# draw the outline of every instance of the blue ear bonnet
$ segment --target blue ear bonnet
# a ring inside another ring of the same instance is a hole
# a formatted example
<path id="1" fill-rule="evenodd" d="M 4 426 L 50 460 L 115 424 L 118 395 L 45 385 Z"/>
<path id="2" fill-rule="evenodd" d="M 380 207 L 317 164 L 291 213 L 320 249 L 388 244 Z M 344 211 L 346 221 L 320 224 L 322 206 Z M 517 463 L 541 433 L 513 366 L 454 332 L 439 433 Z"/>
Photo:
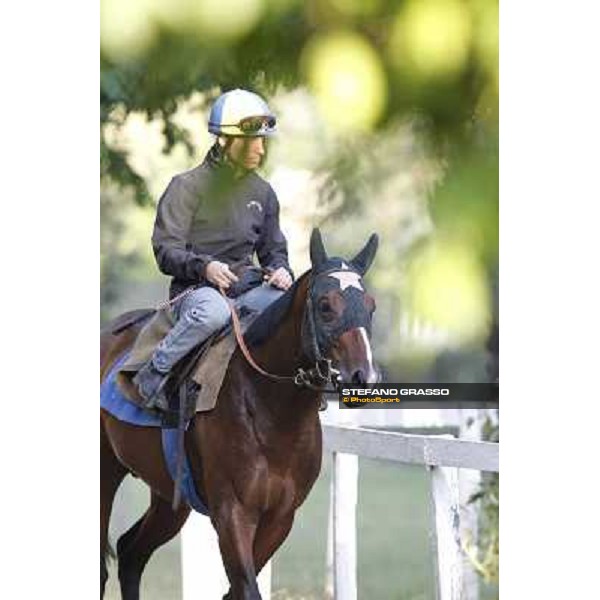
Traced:
<path id="1" fill-rule="evenodd" d="M 331 344 L 345 332 L 355 328 L 364 327 L 369 336 L 371 332 L 371 324 L 372 316 L 365 303 L 365 290 L 361 274 L 351 262 L 336 257 L 332 257 L 313 268 L 303 326 L 303 340 L 305 352 L 312 358 L 320 358 L 314 354 L 327 352 L 330 348 Z M 319 308 L 318 299 L 328 291 L 336 291 L 342 295 L 345 305 L 342 315 L 329 322 L 325 319 Z M 315 337 L 319 348 L 315 348 L 310 337 Z"/>

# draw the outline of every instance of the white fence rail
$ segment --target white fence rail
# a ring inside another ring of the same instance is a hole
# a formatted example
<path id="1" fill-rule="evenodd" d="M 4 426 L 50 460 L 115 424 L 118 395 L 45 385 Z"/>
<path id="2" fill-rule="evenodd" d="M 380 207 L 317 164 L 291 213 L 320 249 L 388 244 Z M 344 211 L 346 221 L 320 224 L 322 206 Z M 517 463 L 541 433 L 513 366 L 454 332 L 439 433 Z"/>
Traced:
<path id="1" fill-rule="evenodd" d="M 324 450 L 353 454 L 369 458 L 388 460 L 404 463 L 426 465 L 432 467 L 456 467 L 498 472 L 499 455 L 497 443 L 479 442 L 458 439 L 445 435 L 417 435 L 341 426 L 323 425 Z"/>
<path id="2" fill-rule="evenodd" d="M 357 600 L 356 559 L 356 505 L 358 478 L 358 456 L 426 466 L 431 474 L 431 512 L 432 516 L 431 537 L 435 560 L 436 600 L 466 600 L 463 578 L 463 555 L 461 546 L 458 468 L 499 472 L 499 444 L 456 439 L 451 436 L 428 436 L 397 433 L 333 425 L 323 425 L 324 451 L 333 453 L 331 519 L 332 525 L 328 553 L 331 558 L 327 587 L 330 595 L 336 600 Z"/>

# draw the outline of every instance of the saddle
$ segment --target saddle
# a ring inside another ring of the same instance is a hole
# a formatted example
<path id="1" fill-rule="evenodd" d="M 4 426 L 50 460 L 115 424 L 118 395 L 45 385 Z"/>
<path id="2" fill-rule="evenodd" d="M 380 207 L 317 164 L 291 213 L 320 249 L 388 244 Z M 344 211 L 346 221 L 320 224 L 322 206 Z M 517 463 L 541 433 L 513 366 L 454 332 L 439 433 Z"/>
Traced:
<path id="1" fill-rule="evenodd" d="M 174 366 L 165 384 L 165 390 L 169 405 L 174 414 L 179 414 L 179 404 L 185 400 L 185 415 L 187 420 L 197 412 L 211 410 L 214 406 L 230 359 L 237 345 L 231 323 L 193 349 Z M 175 317 L 169 306 L 151 311 L 142 310 L 129 313 L 126 319 L 113 324 L 113 333 L 120 332 L 135 324 L 148 320 L 138 335 L 129 355 L 116 376 L 118 386 L 128 399 L 142 407 L 144 402 L 132 380 L 135 375 L 152 356 L 157 346 L 175 325 Z M 230 266 L 239 278 L 227 291 L 228 298 L 234 298 L 261 284 L 265 275 L 270 270 L 248 265 L 245 260 Z M 243 334 L 259 314 L 243 308 L 239 315 L 242 332 Z"/>
<path id="2" fill-rule="evenodd" d="M 176 427 L 182 401 L 184 405 L 185 421 L 192 418 L 196 412 L 205 412 L 214 408 L 230 359 L 238 345 L 230 323 L 194 348 L 173 367 L 165 384 L 165 391 L 169 405 L 169 411 L 162 415 L 164 427 Z M 141 367 L 150 359 L 161 340 L 169 333 L 175 322 L 174 317 L 169 309 L 161 309 L 156 311 L 139 333 L 129 355 L 119 370 L 116 377 L 117 384 L 125 396 L 134 403 L 143 407 L 144 402 L 132 380 Z M 239 316 L 244 333 L 259 313 L 245 310 Z"/>

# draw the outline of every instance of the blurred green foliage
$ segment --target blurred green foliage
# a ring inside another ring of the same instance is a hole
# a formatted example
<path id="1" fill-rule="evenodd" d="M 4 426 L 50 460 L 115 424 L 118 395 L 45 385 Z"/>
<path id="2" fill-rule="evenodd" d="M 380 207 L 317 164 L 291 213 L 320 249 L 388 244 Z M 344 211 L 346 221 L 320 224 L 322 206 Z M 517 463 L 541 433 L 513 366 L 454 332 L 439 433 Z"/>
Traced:
<path id="1" fill-rule="evenodd" d="M 141 113 L 162 123 L 164 153 L 171 153 L 176 146 L 185 148 L 190 157 L 196 152 L 188 131 L 177 123 L 175 115 L 182 102 L 199 92 L 206 107 L 223 91 L 237 86 L 253 89 L 268 97 L 303 85 L 315 100 L 323 127 L 334 132 L 337 142 L 319 151 L 312 166 L 332 184 L 319 190 L 322 200 L 340 194 L 332 219 L 384 200 L 379 191 L 403 168 L 403 158 L 390 143 L 382 156 L 382 140 L 394 133 L 402 123 L 410 122 L 441 176 L 428 193 L 437 237 L 434 248 L 423 246 L 421 257 L 416 251 L 410 293 L 397 284 L 398 302 L 411 309 L 414 318 L 430 321 L 434 326 L 464 333 L 462 342 L 480 342 L 491 319 L 489 295 L 482 291 L 497 271 L 498 223 L 498 4 L 496 0 L 308 0 L 133 0 L 125 4 L 117 0 L 102 0 L 101 11 L 101 177 L 133 191 L 133 197 L 140 206 L 152 203 L 147 178 L 133 165 L 128 150 L 111 140 L 111 132 L 122 127 L 131 113 Z M 441 307 L 439 300 L 442 288 L 455 300 Z M 429 257 L 424 277 L 420 275 L 424 257 Z"/>
<path id="2" fill-rule="evenodd" d="M 117 225 L 125 217 L 109 213 L 134 205 L 150 208 L 167 182 L 156 159 L 143 169 L 119 136 L 133 115 L 141 115 L 149 122 L 160 123 L 162 152 L 170 157 L 185 152 L 189 162 L 178 160 L 177 165 L 188 169 L 206 148 L 191 131 L 206 127 L 201 118 L 214 98 L 227 89 L 242 87 L 253 89 L 275 102 L 281 130 L 266 168 L 268 178 L 277 164 L 314 174 L 321 184 L 308 191 L 319 198 L 317 205 L 301 195 L 293 201 L 308 205 L 295 234 L 307 237 L 310 226 L 323 225 L 335 252 L 351 254 L 373 229 L 382 235 L 381 251 L 369 277 L 379 301 L 379 357 L 396 377 L 424 377 L 445 350 L 482 354 L 491 325 L 497 323 L 498 229 L 498 2 L 494 0 L 160 0 L 101 1 L 101 175 L 104 189 L 111 189 L 112 200 L 103 195 L 103 237 L 131 234 Z M 103 241 L 103 300 L 109 301 L 139 255 L 123 253 L 115 240 Z M 192 99 L 198 111 L 190 130 L 177 119 L 178 111 Z M 412 342 L 433 330 L 425 347 Z M 293 219 L 283 211 L 283 227 Z M 300 102 L 296 90 L 307 96 Z"/>
<path id="3" fill-rule="evenodd" d="M 149 241 L 153 204 L 166 183 L 166 166 L 155 161 L 145 171 L 116 133 L 124 131 L 134 114 L 161 125 L 161 151 L 183 170 L 198 161 L 206 147 L 177 116 L 182 106 L 192 98 L 202 113 L 222 91 L 238 87 L 251 89 L 282 105 L 276 106 L 281 132 L 266 168 L 269 177 L 277 160 L 290 169 L 309 171 L 319 182 L 316 205 L 309 196 L 295 195 L 295 202 L 306 204 L 305 213 L 294 214 L 307 241 L 311 225 L 324 226 L 327 246 L 340 255 L 351 256 L 372 230 L 381 233 L 382 245 L 368 279 L 378 301 L 374 333 L 375 354 L 393 380 L 462 377 L 477 379 L 487 358 L 495 379 L 498 371 L 498 4 L 497 0 L 131 0 L 101 0 L 100 150 L 102 191 L 102 318 L 112 316 L 123 287 L 134 282 L 139 298 L 141 281 L 154 268 Z M 497 553 L 493 507 L 491 503 L 489 546 Z M 297 102 L 296 91 L 306 92 L 310 100 Z M 282 211 L 284 230 L 292 217 Z M 206 127 L 199 118 L 191 128 Z M 492 486 L 485 498 L 495 498 Z"/>
<path id="4" fill-rule="evenodd" d="M 187 142 L 186 135 L 172 120 L 178 101 L 197 91 L 206 92 L 208 101 L 222 90 L 238 87 L 249 87 L 269 97 L 280 85 L 290 89 L 305 84 L 314 93 L 324 114 L 346 132 L 380 131 L 402 116 L 418 114 L 428 122 L 430 132 L 442 149 L 449 142 L 469 146 L 467 128 L 478 118 L 478 128 L 491 138 L 497 137 L 497 96 L 498 62 L 497 35 L 498 3 L 494 0 L 371 0 L 362 3 L 355 0 L 252 0 L 132 0 L 126 4 L 116 0 L 101 1 L 101 139 L 102 173 L 125 185 L 133 185 L 139 203 L 148 199 L 143 179 L 128 164 L 123 154 L 112 149 L 104 137 L 104 125 L 114 120 L 117 107 L 122 119 L 131 111 L 143 111 L 150 117 L 160 116 L 164 120 L 165 151 L 169 151 L 177 141 Z"/>
<path id="5" fill-rule="evenodd" d="M 101 321 L 106 321 L 110 315 L 106 312 L 118 301 L 124 287 L 129 286 L 145 278 L 149 267 L 153 267 L 153 259 L 150 246 L 144 236 L 131 236 L 131 221 L 139 222 L 141 210 L 134 201 L 132 192 L 124 193 L 115 186 L 106 184 L 101 191 L 101 272 L 102 276 L 101 295 Z"/>

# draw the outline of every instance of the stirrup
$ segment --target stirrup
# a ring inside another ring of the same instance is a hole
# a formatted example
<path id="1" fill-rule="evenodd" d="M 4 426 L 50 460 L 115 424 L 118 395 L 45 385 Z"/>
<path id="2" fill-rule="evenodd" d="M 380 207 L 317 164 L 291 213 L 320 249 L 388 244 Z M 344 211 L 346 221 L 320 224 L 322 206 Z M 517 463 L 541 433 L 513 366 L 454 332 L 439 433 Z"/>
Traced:
<path id="1" fill-rule="evenodd" d="M 132 380 L 139 394 L 144 401 L 143 408 L 152 412 L 164 412 L 169 410 L 169 406 L 167 398 L 164 391 L 169 374 L 158 371 L 154 366 L 150 360 L 138 372 Z M 143 379 L 151 377 L 157 378 L 158 382 L 156 386 L 151 393 L 145 393 L 142 388 Z"/>
<path id="2" fill-rule="evenodd" d="M 149 411 L 157 413 L 162 414 L 169 411 L 168 401 L 164 392 L 160 390 L 148 399 L 144 404 L 143 408 Z"/>

